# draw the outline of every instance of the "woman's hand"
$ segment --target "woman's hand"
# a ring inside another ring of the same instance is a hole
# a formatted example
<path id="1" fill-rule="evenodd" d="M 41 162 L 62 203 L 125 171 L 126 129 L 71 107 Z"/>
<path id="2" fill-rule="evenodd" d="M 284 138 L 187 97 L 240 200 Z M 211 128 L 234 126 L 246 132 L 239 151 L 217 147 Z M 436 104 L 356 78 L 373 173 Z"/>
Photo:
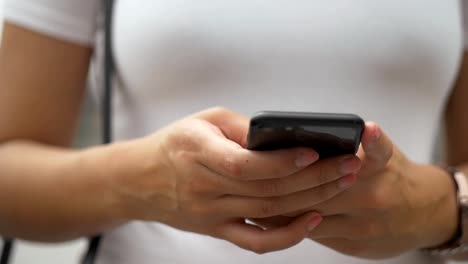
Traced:
<path id="1" fill-rule="evenodd" d="M 338 194 L 351 185 L 355 177 L 342 177 L 360 169 L 360 160 L 354 156 L 337 158 L 316 162 L 319 156 L 313 150 L 302 148 L 264 152 L 249 151 L 244 148 L 249 123 L 248 119 L 223 109 L 216 108 L 205 111 L 177 122 L 148 137 L 124 144 L 121 158 L 115 155 L 115 159 L 122 172 L 112 178 L 114 188 L 126 202 L 126 214 L 128 218 L 160 222 L 180 229 L 213 236 L 230 241 L 243 248 L 261 253 L 287 248 L 303 240 L 322 220 L 320 215 L 313 212 L 304 214 L 289 224 L 278 228 L 264 229 L 244 222 L 246 218 L 260 218 L 289 213 L 316 205 Z"/>
<path id="2" fill-rule="evenodd" d="M 411 250 L 439 245 L 449 240 L 455 233 L 457 222 L 457 214 L 454 185 L 452 180 L 446 172 L 434 166 L 417 164 L 407 159 L 403 154 L 380 129 L 375 123 L 367 123 L 362 140 L 362 146 L 358 154 L 363 162 L 362 168 L 358 174 L 358 182 L 352 188 L 330 200 L 308 209 L 322 213 L 325 217 L 319 227 L 312 231 L 309 237 L 326 246 L 348 255 L 366 258 L 386 258 Z M 260 225 L 268 227 L 280 226 L 288 222 L 292 218 L 278 217 L 256 220 Z"/>

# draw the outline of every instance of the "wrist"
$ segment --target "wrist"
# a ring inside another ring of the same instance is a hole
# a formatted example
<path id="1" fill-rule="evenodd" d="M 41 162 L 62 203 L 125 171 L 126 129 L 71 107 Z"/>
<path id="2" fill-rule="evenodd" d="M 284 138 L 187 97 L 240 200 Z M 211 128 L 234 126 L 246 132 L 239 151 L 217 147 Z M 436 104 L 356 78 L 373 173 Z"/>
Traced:
<path id="1" fill-rule="evenodd" d="M 451 174 L 446 170 L 436 166 L 427 165 L 427 183 L 429 197 L 427 201 L 430 202 L 429 210 L 423 215 L 428 223 L 424 232 L 426 236 L 423 235 L 424 239 L 421 244 L 420 248 L 433 248 L 444 244 L 453 239 L 457 233 L 459 222 L 459 215 L 456 186 Z"/>
<path id="2" fill-rule="evenodd" d="M 120 151 L 119 143 L 104 145 L 78 151 L 72 161 L 72 171 L 80 171 L 78 181 L 82 184 L 79 184 L 83 196 L 87 197 L 86 200 L 89 205 L 88 208 L 91 214 L 95 216 L 97 222 L 103 226 L 100 232 L 104 231 L 110 227 L 122 224 L 130 220 L 125 213 L 124 201 L 115 190 L 114 185 L 114 179 L 119 172 L 119 168 L 116 166 L 117 160 L 117 155 Z"/>
<path id="3" fill-rule="evenodd" d="M 429 249 L 431 253 L 436 255 L 451 256 L 458 256 L 462 253 L 465 253 L 468 249 L 468 180 L 468 176 L 461 171 L 455 168 L 447 168 L 447 170 L 451 176 L 456 190 L 457 212 L 457 227 L 456 232 L 451 238 L 451 239 L 442 244 L 438 245 L 435 247 Z"/>
<path id="4" fill-rule="evenodd" d="M 105 146 L 96 148 L 88 157 L 90 163 L 95 163 L 92 166 L 96 171 L 97 176 L 108 200 L 108 212 L 110 217 L 119 221 L 138 220 L 142 220 L 161 221 L 163 214 L 167 198 L 165 199 L 169 184 L 168 180 L 163 171 L 165 166 L 161 159 L 159 148 L 159 141 L 157 136 L 150 136 L 144 138 L 128 141 L 115 143 Z"/>

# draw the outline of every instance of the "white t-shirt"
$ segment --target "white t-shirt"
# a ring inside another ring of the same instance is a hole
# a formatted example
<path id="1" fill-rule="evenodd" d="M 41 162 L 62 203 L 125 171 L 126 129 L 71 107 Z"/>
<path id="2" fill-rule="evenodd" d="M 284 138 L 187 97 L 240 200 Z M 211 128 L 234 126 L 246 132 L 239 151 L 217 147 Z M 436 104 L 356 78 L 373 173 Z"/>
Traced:
<path id="1" fill-rule="evenodd" d="M 221 105 L 248 115 L 264 109 L 325 112 L 352 112 L 379 123 L 412 160 L 429 163 L 434 135 L 445 100 L 455 78 L 462 52 L 463 34 L 459 0 L 361 0 L 277 0 L 196 1 L 180 0 L 121 0 L 116 3 L 114 30 L 114 48 L 119 77 L 115 89 L 115 138 L 122 140 L 146 135 L 183 116 L 212 106 Z M 224 241 L 180 231 L 155 223 L 133 222 L 105 235 L 99 255 L 99 263 L 271 263 L 369 263 L 364 260 L 344 256 L 311 241 L 305 241 L 291 249 L 260 256 L 240 249 Z M 5 17 L 11 22 L 66 40 L 93 46 L 96 42 L 96 17 L 98 13 L 99 0 L 11 0 L 6 4 Z M 397 258 L 381 261 L 377 263 L 440 263 L 436 260 L 419 252 L 410 252 Z"/>

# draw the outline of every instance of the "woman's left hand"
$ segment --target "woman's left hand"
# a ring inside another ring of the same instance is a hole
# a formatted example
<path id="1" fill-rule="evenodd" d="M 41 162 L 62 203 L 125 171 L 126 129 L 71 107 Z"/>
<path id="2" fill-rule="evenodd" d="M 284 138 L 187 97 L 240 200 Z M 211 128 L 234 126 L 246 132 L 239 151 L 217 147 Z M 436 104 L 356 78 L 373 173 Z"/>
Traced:
<path id="1" fill-rule="evenodd" d="M 362 143 L 358 155 L 364 164 L 358 175 L 358 181 L 353 187 L 325 203 L 310 209 L 321 213 L 324 217 L 322 224 L 310 234 L 310 238 L 324 245 L 342 253 L 358 257 L 375 259 L 391 257 L 412 250 L 439 245 L 449 240 L 455 234 L 457 223 L 457 211 L 455 189 L 453 182 L 448 173 L 436 166 L 419 164 L 410 161 L 391 141 L 378 125 L 368 122 L 362 137 Z M 267 219 L 257 219 L 253 221 L 265 227 L 271 227 L 281 225 L 292 219 L 285 217 L 276 217 Z"/>

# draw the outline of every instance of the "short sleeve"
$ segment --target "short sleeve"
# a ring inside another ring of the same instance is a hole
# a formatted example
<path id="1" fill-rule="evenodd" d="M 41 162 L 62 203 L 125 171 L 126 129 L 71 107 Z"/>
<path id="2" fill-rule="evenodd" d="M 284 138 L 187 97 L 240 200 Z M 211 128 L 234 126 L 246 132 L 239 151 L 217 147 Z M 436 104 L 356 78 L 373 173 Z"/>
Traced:
<path id="1" fill-rule="evenodd" d="M 68 41 L 91 46 L 94 42 L 97 22 L 97 18 L 100 0 L 5 0 L 4 16 L 6 21 L 29 29 Z"/>

